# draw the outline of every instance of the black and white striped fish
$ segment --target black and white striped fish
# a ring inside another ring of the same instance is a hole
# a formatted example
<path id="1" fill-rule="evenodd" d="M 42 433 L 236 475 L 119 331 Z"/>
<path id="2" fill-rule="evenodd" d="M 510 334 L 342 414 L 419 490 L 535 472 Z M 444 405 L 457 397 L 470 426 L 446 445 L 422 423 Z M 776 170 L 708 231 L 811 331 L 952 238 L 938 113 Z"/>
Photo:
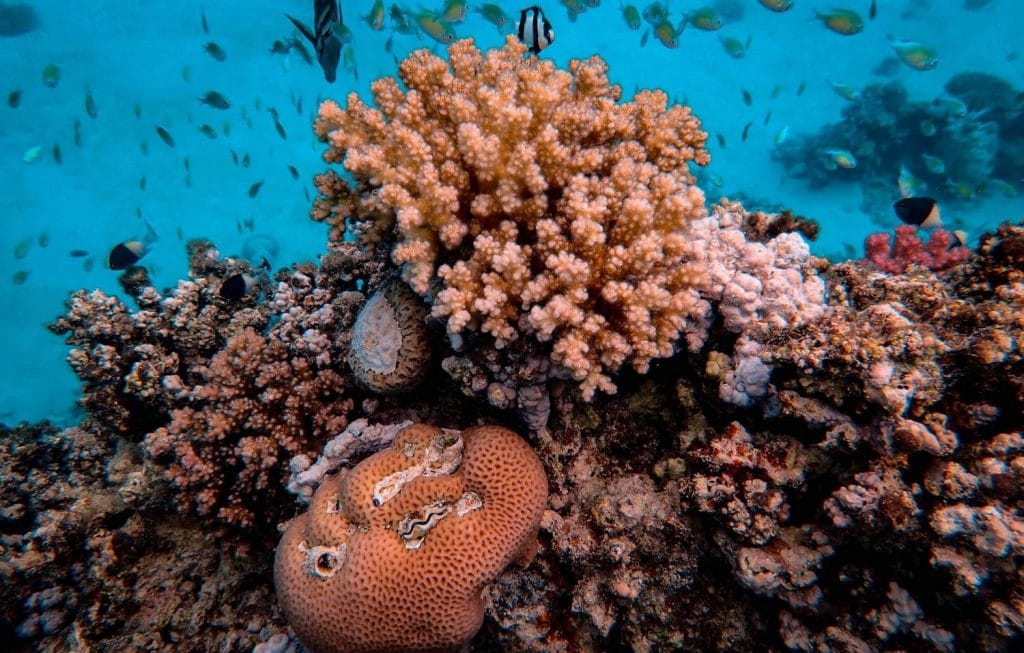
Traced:
<path id="1" fill-rule="evenodd" d="M 535 5 L 522 10 L 518 25 L 518 38 L 527 45 L 530 52 L 537 54 L 543 49 L 550 45 L 554 40 L 554 34 L 550 24 L 544 15 L 542 9 Z"/>
<path id="2" fill-rule="evenodd" d="M 314 0 L 314 26 L 313 30 L 297 19 L 287 14 L 286 15 L 307 40 L 312 44 L 315 50 L 317 59 L 324 73 L 327 82 L 334 82 L 336 78 L 336 72 L 340 60 L 342 45 L 340 38 L 335 34 L 335 26 L 342 22 L 341 6 L 338 0 Z"/>

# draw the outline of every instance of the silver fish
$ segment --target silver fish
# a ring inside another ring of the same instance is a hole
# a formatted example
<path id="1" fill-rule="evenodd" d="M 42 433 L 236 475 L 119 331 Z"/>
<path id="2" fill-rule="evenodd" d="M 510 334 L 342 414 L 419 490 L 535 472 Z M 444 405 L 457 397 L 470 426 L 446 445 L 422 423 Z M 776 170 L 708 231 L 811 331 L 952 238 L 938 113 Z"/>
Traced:
<path id="1" fill-rule="evenodd" d="M 314 0 L 314 26 L 313 30 L 297 19 L 287 14 L 286 15 L 299 31 L 314 47 L 318 61 L 324 73 L 326 81 L 330 83 L 335 81 L 337 68 L 340 61 L 342 44 L 341 40 L 335 33 L 335 26 L 342 22 L 341 8 L 338 0 Z"/>

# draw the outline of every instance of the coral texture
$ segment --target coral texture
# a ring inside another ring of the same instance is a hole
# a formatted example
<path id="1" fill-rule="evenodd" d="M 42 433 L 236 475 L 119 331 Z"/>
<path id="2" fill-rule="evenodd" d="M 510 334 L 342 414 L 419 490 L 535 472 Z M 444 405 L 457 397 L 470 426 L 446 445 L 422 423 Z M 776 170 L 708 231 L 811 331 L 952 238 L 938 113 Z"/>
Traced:
<path id="1" fill-rule="evenodd" d="M 513 433 L 500 427 L 474 427 L 461 432 L 419 424 L 403 428 L 389 447 L 351 468 L 326 479 L 314 496 L 309 511 L 291 522 L 278 547 L 275 562 L 275 580 L 281 605 L 298 637 L 314 651 L 420 651 L 450 649 L 469 642 L 483 621 L 482 589 L 513 560 L 528 561 L 535 551 L 537 529 L 547 498 L 547 482 L 543 467 L 527 443 Z"/>
<path id="2" fill-rule="evenodd" d="M 411 390 L 423 379 L 430 361 L 430 342 L 424 322 L 427 310 L 422 301 L 401 280 L 394 279 L 388 281 L 369 298 L 359 313 L 352 330 L 352 339 L 348 362 L 358 381 L 373 392 L 391 393 Z"/>
<path id="3" fill-rule="evenodd" d="M 966 247 L 953 245 L 955 236 L 950 232 L 941 228 L 932 231 L 927 242 L 922 242 L 917 233 L 917 228 L 911 225 L 901 225 L 895 228 L 895 241 L 893 245 L 889 233 L 877 233 L 869 235 L 865 241 L 865 260 L 884 272 L 899 274 L 906 272 L 910 265 L 919 265 L 936 272 L 948 270 L 967 258 L 969 251 Z"/>
<path id="4" fill-rule="evenodd" d="M 315 132 L 330 145 L 324 160 L 343 163 L 360 185 L 358 197 L 334 174 L 318 178 L 322 198 L 313 215 L 339 215 L 376 223 L 377 235 L 394 222 L 398 239 L 391 255 L 414 290 L 427 296 L 433 276 L 442 282 L 433 299 L 433 315 L 445 318 L 452 337 L 470 331 L 488 333 L 500 349 L 524 334 L 550 344 L 552 360 L 571 374 L 589 399 L 596 390 L 615 391 L 609 375 L 626 362 L 644 372 L 653 358 L 670 356 L 679 333 L 702 309 L 697 291 L 707 279 L 701 266 L 690 263 L 696 253 L 686 231 L 691 221 L 705 214 L 702 195 L 686 163 L 707 164 L 706 137 L 688 107 L 669 106 L 663 92 L 639 92 L 631 102 L 620 103 L 621 89 L 608 83 L 606 64 L 598 58 L 571 62 L 569 72 L 556 69 L 552 62 L 522 57 L 526 47 L 510 36 L 504 48 L 482 55 L 468 39 L 450 47 L 450 63 L 420 49 L 399 66 L 405 92 L 394 78 L 382 78 L 371 86 L 378 109 L 369 108 L 353 93 L 345 110 L 329 100 L 322 105 Z"/>

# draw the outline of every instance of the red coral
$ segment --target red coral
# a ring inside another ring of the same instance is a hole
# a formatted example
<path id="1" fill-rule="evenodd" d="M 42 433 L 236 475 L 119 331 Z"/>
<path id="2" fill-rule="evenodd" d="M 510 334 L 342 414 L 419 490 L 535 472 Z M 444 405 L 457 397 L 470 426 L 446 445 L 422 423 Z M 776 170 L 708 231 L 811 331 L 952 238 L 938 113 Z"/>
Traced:
<path id="1" fill-rule="evenodd" d="M 882 271 L 892 274 L 902 274 L 913 264 L 925 267 L 935 272 L 947 271 L 967 258 L 970 252 L 966 247 L 960 246 L 951 247 L 955 239 L 954 234 L 946 229 L 937 229 L 932 232 L 927 242 L 923 242 L 917 235 L 917 228 L 911 225 L 902 225 L 896 228 L 895 246 L 890 245 L 890 234 L 882 232 L 869 235 L 865 241 L 865 262 L 873 265 Z"/>

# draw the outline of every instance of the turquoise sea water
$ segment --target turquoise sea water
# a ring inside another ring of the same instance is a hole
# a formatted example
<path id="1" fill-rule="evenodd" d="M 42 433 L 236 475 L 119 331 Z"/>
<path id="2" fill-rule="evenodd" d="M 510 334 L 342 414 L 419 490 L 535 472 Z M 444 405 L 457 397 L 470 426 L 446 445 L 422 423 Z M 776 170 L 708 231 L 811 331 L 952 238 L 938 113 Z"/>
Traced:
<path id="1" fill-rule="evenodd" d="M 238 3 L 126 1 L 0 3 L 0 17 L 19 5 L 34 8 L 39 25 L 20 35 L 0 28 L 0 179 L 0 305 L 3 309 L 0 357 L 0 422 L 48 419 L 64 424 L 74 422 L 77 383 L 64 360 L 67 348 L 43 326 L 61 312 L 68 293 L 83 287 L 118 291 L 117 274 L 104 266 L 110 247 L 123 240 L 144 236 L 148 221 L 159 237 L 143 261 L 159 288 L 186 276 L 185 239 L 210 237 L 226 255 L 270 250 L 275 268 L 315 258 L 325 249 L 325 229 L 306 218 L 313 190 L 311 176 L 325 168 L 310 128 L 318 98 L 338 98 L 355 91 L 367 98 L 370 80 L 396 71 L 394 59 L 420 47 L 442 48 L 427 38 L 373 31 L 362 19 L 373 2 L 342 2 L 344 17 L 352 31 L 357 77 L 341 68 L 333 85 L 295 53 L 271 55 L 271 43 L 296 34 L 284 12 L 312 23 L 312 1 Z M 828 80 L 859 87 L 898 79 L 912 101 L 931 102 L 954 74 L 975 71 L 998 76 L 1019 90 L 1024 87 L 1024 40 L 1020 0 L 877 0 L 877 18 L 868 19 L 869 0 L 795 1 L 792 10 L 776 15 L 754 0 L 668 1 L 673 21 L 701 6 L 717 6 L 726 24 L 717 33 L 686 27 L 676 49 L 665 48 L 652 36 L 640 47 L 646 24 L 634 32 L 627 27 L 618 4 L 605 0 L 570 22 L 564 4 L 539 2 L 555 30 L 556 42 L 541 54 L 564 66 L 572 58 L 601 54 L 627 99 L 638 88 L 657 87 L 692 106 L 708 131 L 712 158 L 705 189 L 712 196 L 755 198 L 750 208 L 784 206 L 821 222 L 815 253 L 834 256 L 853 247 L 860 256 L 864 236 L 882 228 L 865 213 L 859 183 L 835 183 L 815 190 L 771 156 L 777 133 L 787 125 L 790 139 L 839 121 L 846 101 L 834 92 Z M 944 208 L 974 236 L 1000 222 L 1024 218 L 1024 199 L 989 193 Z M 871 72 L 892 54 L 888 37 L 924 42 L 938 51 L 939 65 L 925 72 L 899 65 L 890 77 Z M 838 6 L 857 10 L 866 20 L 863 32 L 847 37 L 827 30 L 813 14 Z M 475 12 L 454 29 L 459 37 L 473 37 L 481 48 L 499 46 L 504 36 Z M 205 106 L 196 99 L 212 89 L 221 92 L 232 104 L 226 111 Z M 750 42 L 744 58 L 730 57 L 720 41 L 724 36 Z M 56 86 L 44 85 L 43 70 L 52 63 L 60 70 Z M 216 61 L 202 46 L 215 41 L 228 56 Z M 511 17 L 527 5 L 499 2 Z M 1024 191 L 1024 170 L 1008 181 Z M 278 133 L 270 108 L 276 108 L 285 137 Z M 157 125 L 173 137 L 173 147 L 160 138 Z M 87 112 L 86 97 L 93 98 L 95 118 Z M 217 133 L 213 139 L 199 130 L 205 124 Z"/>

